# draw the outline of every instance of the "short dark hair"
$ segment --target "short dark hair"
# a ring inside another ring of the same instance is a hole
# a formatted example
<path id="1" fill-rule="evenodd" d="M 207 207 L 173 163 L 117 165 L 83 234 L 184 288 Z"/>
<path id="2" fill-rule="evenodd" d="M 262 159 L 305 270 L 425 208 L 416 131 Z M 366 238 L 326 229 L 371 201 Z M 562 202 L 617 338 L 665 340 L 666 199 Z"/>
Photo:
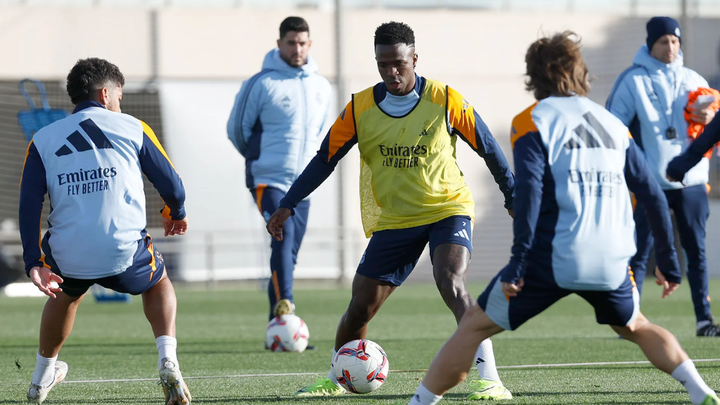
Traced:
<path id="1" fill-rule="evenodd" d="M 110 83 L 122 87 L 125 83 L 125 78 L 117 66 L 103 59 L 97 58 L 79 59 L 67 76 L 67 84 L 66 88 L 72 103 L 76 105 L 89 99 L 93 91 L 97 91 Z"/>
<path id="2" fill-rule="evenodd" d="M 298 32 L 309 32 L 309 26 L 307 22 L 303 18 L 295 16 L 291 16 L 284 19 L 279 28 L 280 39 L 283 39 L 286 34 L 291 31 Z"/>
<path id="3" fill-rule="evenodd" d="M 409 46 L 415 46 L 415 37 L 412 28 L 407 24 L 400 22 L 391 21 L 391 22 L 381 24 L 375 31 L 374 45 L 390 45 L 405 44 Z"/>
<path id="4" fill-rule="evenodd" d="M 539 39 L 530 45 L 525 57 L 526 67 L 526 90 L 534 92 L 535 99 L 540 100 L 553 95 L 562 96 L 569 96 L 574 95 L 585 96 L 590 92 L 589 73 L 580 51 L 580 37 L 572 31 L 564 31 L 553 36 Z"/>

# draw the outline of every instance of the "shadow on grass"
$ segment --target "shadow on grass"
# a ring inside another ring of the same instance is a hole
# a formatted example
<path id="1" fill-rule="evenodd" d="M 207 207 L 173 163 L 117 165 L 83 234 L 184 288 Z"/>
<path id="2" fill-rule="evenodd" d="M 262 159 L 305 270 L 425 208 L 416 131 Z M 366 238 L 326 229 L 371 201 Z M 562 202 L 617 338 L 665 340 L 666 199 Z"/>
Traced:
<path id="1" fill-rule="evenodd" d="M 630 395 L 636 396 L 639 395 L 659 395 L 684 394 L 684 390 L 666 390 L 664 391 L 633 391 L 633 393 L 609 391 L 588 391 L 584 392 L 576 391 L 572 392 L 573 397 L 580 395 L 605 396 Z M 524 392 L 520 393 L 513 393 L 513 399 L 520 400 L 524 399 L 529 400 L 535 397 L 545 397 L 554 396 L 561 398 L 569 394 L 566 392 Z M 600 405 L 607 404 L 646 405 L 650 402 L 647 401 L 629 400 L 624 401 L 616 399 L 604 401 L 599 401 L 595 399 L 582 402 L 573 402 L 575 404 L 596 404 Z M 667 400 L 663 401 L 653 401 L 652 404 L 686 404 L 688 401 L 680 400 Z M 577 397 L 572 400 L 577 401 Z"/>
<path id="2" fill-rule="evenodd" d="M 267 353 L 268 351 L 262 348 L 262 342 L 257 342 L 258 349 L 248 349 L 250 350 L 237 349 L 238 341 L 230 341 L 220 342 L 216 341 L 200 342 L 183 342 L 180 352 L 182 354 L 199 354 L 203 355 L 214 354 L 242 354 Z M 154 346 L 151 339 L 145 342 L 129 343 L 112 342 L 102 343 L 77 343 L 65 345 L 63 348 L 66 352 L 74 350 L 89 352 L 87 349 L 97 348 L 98 349 L 108 349 L 98 351 L 98 353 L 104 353 L 108 351 L 115 352 L 117 348 L 135 348 L 139 351 L 131 354 L 146 354 Z M 29 344 L 0 345 L 0 350 L 13 350 L 36 349 L 38 345 L 37 341 Z M 232 350 L 209 350 L 203 349 L 193 350 L 192 347 L 196 346 L 205 348 L 210 344 L 214 346 L 222 345 L 226 345 L 233 348 Z M 190 350 L 181 350 L 184 348 L 190 348 Z"/>
<path id="3" fill-rule="evenodd" d="M 405 394 L 387 395 L 344 395 L 336 397 L 322 397 L 300 398 L 292 396 L 262 396 L 240 397 L 213 397 L 193 398 L 193 404 L 198 403 L 270 403 L 289 402 L 305 404 L 311 404 L 327 402 L 338 400 L 345 402 L 355 402 L 361 404 L 365 404 L 371 401 L 398 401 L 403 404 L 407 403 L 413 395 Z M 452 393 L 445 396 L 445 399 L 460 400 L 465 398 L 466 394 L 456 394 Z"/>
<path id="4" fill-rule="evenodd" d="M 329 402 L 340 399 L 344 402 L 351 402 L 361 404 L 368 403 L 368 401 L 396 401 L 403 404 L 410 399 L 411 395 L 405 394 L 389 395 L 345 395 L 341 397 L 314 398 L 298 398 L 290 396 L 261 396 L 239 397 L 210 397 L 206 396 L 193 398 L 193 404 L 271 403 L 290 402 L 305 404 L 309 404 Z M 604 401 L 593 399 L 578 401 L 576 395 L 618 395 L 618 392 L 586 391 L 588 392 L 573 392 L 574 404 L 587 404 L 608 405 L 613 404 L 636 405 L 647 405 L 648 401 L 629 400 L 625 401 L 616 399 Z M 91 403 L 116 404 L 158 404 L 158 397 L 126 397 L 120 398 L 95 398 Z M 537 397 L 545 397 L 554 396 L 561 398 L 568 394 L 560 392 L 527 392 L 515 395 L 515 399 L 521 402 Z M 666 394 L 677 394 L 681 391 L 636 391 L 633 395 L 649 394 L 653 395 Z M 78 404 L 78 399 L 53 399 L 47 403 L 58 404 Z M 679 400 L 666 400 L 664 401 L 655 401 L 651 403 L 658 405 L 687 404 L 687 401 Z M 457 401 L 464 400 L 466 394 L 450 393 L 444 398 Z M 0 404 L 26 404 L 27 400 L 0 400 Z"/>
<path id="5" fill-rule="evenodd" d="M 155 397 L 151 398 L 147 397 L 143 398 L 133 397 L 126 397 L 120 398 L 98 398 L 90 400 L 81 399 L 80 403 L 91 403 L 114 404 L 152 404 L 156 405 L 162 402 L 162 397 Z M 79 403 L 78 399 L 53 399 L 51 398 L 45 401 L 48 405 L 55 404 L 71 404 L 75 405 Z M 24 399 L 22 400 L 0 400 L 0 404 L 28 404 L 28 400 Z"/>
<path id="6" fill-rule="evenodd" d="M 564 371 L 569 370 L 592 370 L 600 372 L 607 370 L 622 370 L 645 369 L 652 369 L 656 368 L 652 364 L 648 363 L 646 364 L 629 364 L 625 365 L 621 364 L 604 364 L 581 366 L 570 366 L 534 367 L 530 366 L 526 367 L 508 368 L 503 368 L 503 364 L 498 366 L 501 373 L 516 372 L 526 372 L 529 370 L 560 370 Z M 695 362 L 696 369 L 717 369 L 717 362 Z"/>

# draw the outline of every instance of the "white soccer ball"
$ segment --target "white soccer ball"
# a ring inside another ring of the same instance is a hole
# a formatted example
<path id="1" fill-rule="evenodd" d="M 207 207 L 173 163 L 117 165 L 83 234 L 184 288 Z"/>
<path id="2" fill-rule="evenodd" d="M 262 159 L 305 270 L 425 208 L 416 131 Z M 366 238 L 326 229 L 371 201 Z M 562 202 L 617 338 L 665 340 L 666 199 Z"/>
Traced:
<path id="1" fill-rule="evenodd" d="M 272 319 L 266 329 L 266 347 L 275 352 L 303 352 L 306 348 L 308 344 L 309 334 L 309 329 L 303 320 L 297 316 L 292 314 L 286 314 Z"/>
<path id="2" fill-rule="evenodd" d="M 359 339 L 347 343 L 338 350 L 333 360 L 333 372 L 338 382 L 349 392 L 361 394 L 369 393 L 378 389 L 386 380 L 389 370 L 389 362 L 385 352 L 378 344 L 372 341 L 364 339 Z"/>

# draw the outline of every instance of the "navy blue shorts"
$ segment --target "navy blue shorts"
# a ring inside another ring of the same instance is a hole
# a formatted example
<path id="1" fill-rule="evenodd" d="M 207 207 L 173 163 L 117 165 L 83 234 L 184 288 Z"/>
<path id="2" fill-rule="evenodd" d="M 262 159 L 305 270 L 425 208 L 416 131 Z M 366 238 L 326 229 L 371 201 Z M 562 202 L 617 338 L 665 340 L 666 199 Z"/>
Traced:
<path id="1" fill-rule="evenodd" d="M 467 216 L 452 216 L 434 223 L 410 228 L 385 230 L 374 232 L 363 255 L 357 270 L 357 273 L 368 278 L 387 282 L 397 286 L 401 285 L 411 273 L 418 261 L 426 245 L 430 243 L 431 262 L 435 248 L 442 244 L 450 243 L 464 246 L 472 253 L 472 219 Z"/>
<path id="2" fill-rule="evenodd" d="M 146 237 L 138 241 L 138 247 L 134 255 L 132 264 L 122 273 L 107 277 L 96 279 L 77 279 L 64 276 L 52 256 L 50 249 L 45 247 L 46 243 L 44 240 L 43 248 L 46 253 L 45 261 L 53 272 L 63 277 L 63 282 L 59 285 L 65 294 L 72 297 L 82 296 L 94 284 L 98 284 L 106 288 L 122 293 L 128 293 L 132 295 L 141 294 L 153 287 L 161 278 L 165 269 L 163 255 L 154 247 L 148 234 Z"/>
<path id="3" fill-rule="evenodd" d="M 597 323 L 618 326 L 626 326 L 634 320 L 639 312 L 639 295 L 631 272 L 629 272 L 625 280 L 618 289 L 611 291 L 589 291 L 571 290 L 560 288 L 549 275 L 528 270 L 524 278 L 524 285 L 516 297 L 506 297 L 501 288 L 500 273 L 495 277 L 478 299 L 479 306 L 486 312 L 493 322 L 506 330 L 515 330 L 524 323 L 545 310 L 562 298 L 570 294 L 575 293 L 587 301 L 595 309 Z"/>

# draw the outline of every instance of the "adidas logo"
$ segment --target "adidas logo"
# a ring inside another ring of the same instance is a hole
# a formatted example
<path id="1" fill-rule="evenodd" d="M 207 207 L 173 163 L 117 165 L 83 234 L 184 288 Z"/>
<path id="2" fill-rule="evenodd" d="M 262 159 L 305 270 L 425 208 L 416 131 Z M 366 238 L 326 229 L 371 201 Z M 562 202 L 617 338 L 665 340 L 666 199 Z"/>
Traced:
<path id="1" fill-rule="evenodd" d="M 424 130 L 421 132 L 419 136 L 425 136 L 429 135 L 429 134 L 426 129 L 422 129 Z"/>
<path id="2" fill-rule="evenodd" d="M 110 141 L 98 126 L 90 119 L 86 119 L 78 124 L 88 136 L 97 149 L 114 149 Z M 79 131 L 75 131 L 65 139 L 75 148 L 76 152 L 82 152 L 92 150 L 92 146 Z M 66 145 L 64 145 L 55 152 L 56 156 L 60 157 L 72 154 L 74 151 Z"/>
<path id="3" fill-rule="evenodd" d="M 482 363 L 486 362 L 481 358 L 479 356 L 476 360 L 475 364 L 477 365 L 481 363 Z"/>
<path id="4" fill-rule="evenodd" d="M 455 236 L 466 239 L 466 240 L 470 241 L 469 235 L 465 229 L 463 229 L 453 234 Z"/>
<path id="5" fill-rule="evenodd" d="M 610 135 L 595 117 L 589 112 L 583 115 L 586 122 L 585 124 L 581 124 L 574 128 L 574 138 L 570 138 L 563 146 L 567 149 L 579 149 L 583 147 L 583 145 L 588 148 L 599 148 L 603 147 L 611 149 L 617 149 L 615 143 Z M 599 139 L 599 140 L 589 132 L 590 127 L 593 130 Z"/>

